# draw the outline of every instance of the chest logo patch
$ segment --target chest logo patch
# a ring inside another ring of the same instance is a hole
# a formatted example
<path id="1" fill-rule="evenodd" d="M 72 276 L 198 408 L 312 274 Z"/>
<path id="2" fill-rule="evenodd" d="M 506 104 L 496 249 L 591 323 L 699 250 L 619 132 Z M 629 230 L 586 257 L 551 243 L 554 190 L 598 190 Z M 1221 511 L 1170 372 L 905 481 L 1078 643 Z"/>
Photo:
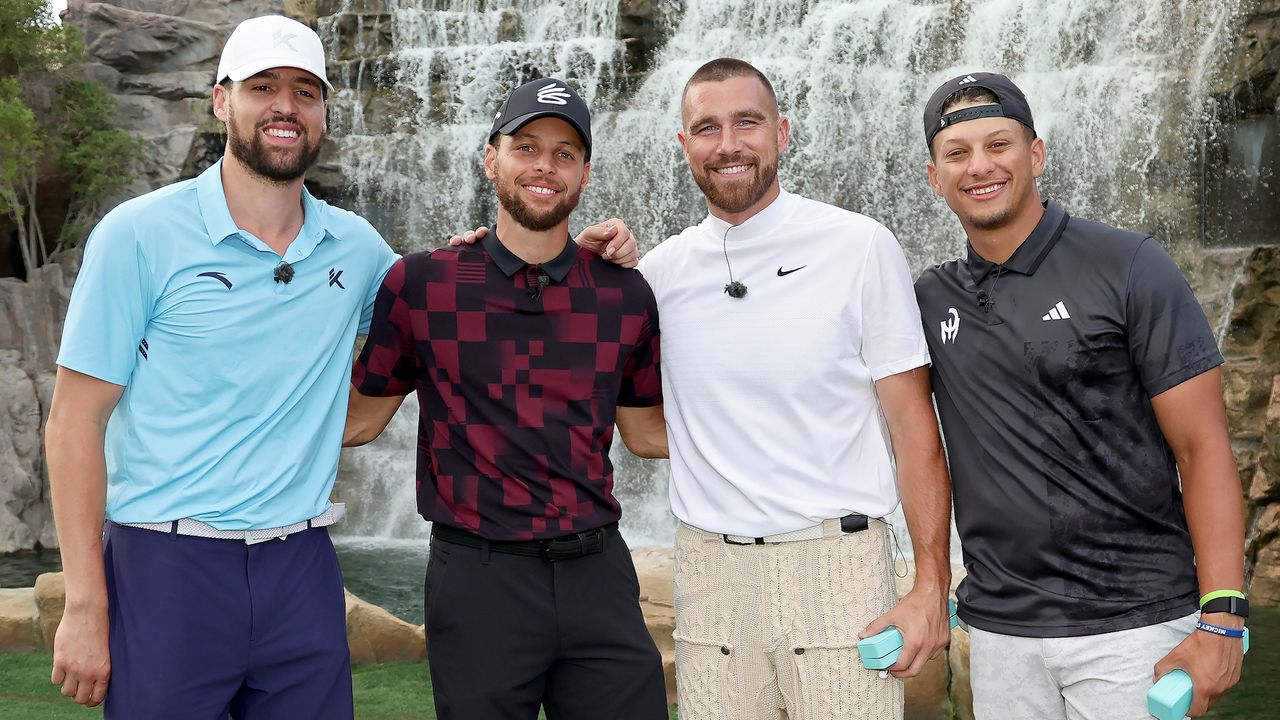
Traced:
<path id="1" fill-rule="evenodd" d="M 788 275 L 804 268 L 808 265 L 803 265 L 796 268 L 789 270 L 785 270 L 780 266 L 777 271 L 777 276 L 782 277 Z"/>
<path id="2" fill-rule="evenodd" d="M 335 269 L 331 268 L 328 272 L 329 279 L 328 284 L 331 287 L 336 286 L 341 289 L 345 290 L 345 287 L 340 280 L 344 270 Z"/>
<path id="3" fill-rule="evenodd" d="M 942 344 L 946 344 L 949 339 L 954 345 L 960 323 L 960 318 L 957 310 L 953 307 L 949 309 L 949 319 L 940 323 L 941 335 Z"/>
<path id="4" fill-rule="evenodd" d="M 1042 321 L 1052 321 L 1070 319 L 1071 317 L 1062 301 L 1058 301 L 1046 314 L 1041 317 Z"/>
<path id="5" fill-rule="evenodd" d="M 229 291 L 233 285 L 222 271 L 207 271 L 198 274 L 197 277 L 209 277 L 221 282 Z"/>

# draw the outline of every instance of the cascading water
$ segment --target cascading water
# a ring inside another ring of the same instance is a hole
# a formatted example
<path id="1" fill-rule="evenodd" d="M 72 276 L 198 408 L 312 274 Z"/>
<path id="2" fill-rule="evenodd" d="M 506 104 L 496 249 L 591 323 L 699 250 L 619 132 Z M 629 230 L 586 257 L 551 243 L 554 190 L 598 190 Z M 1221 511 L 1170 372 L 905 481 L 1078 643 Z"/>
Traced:
<path id="1" fill-rule="evenodd" d="M 431 247 L 456 230 L 492 222 L 495 206 L 491 187 L 481 172 L 481 152 L 493 111 L 510 89 L 535 76 L 560 76 L 579 88 L 594 110 L 591 184 L 573 221 L 574 228 L 614 215 L 625 218 L 647 247 L 699 220 L 706 212 L 677 144 L 680 90 L 694 68 L 723 54 L 748 59 L 770 77 L 793 127 L 792 146 L 780 165 L 781 182 L 794 191 L 876 217 L 897 233 L 914 270 L 962 253 L 965 239 L 952 215 L 927 186 L 920 115 L 929 92 L 944 79 L 971 70 L 998 70 L 1013 76 L 1028 96 L 1050 158 L 1041 189 L 1076 214 L 1159 233 L 1166 244 L 1188 246 L 1198 241 L 1194 173 L 1202 139 L 1211 125 L 1204 89 L 1235 22 L 1238 0 L 860 0 L 701 0 L 682 4 L 605 0 L 464 0 L 349 2 L 345 11 L 321 20 L 320 35 L 331 38 L 340 23 L 389 22 L 392 51 L 370 69 L 364 59 L 345 63 L 347 87 L 334 98 L 333 121 L 341 158 L 358 200 L 355 209 L 373 220 L 405 251 Z M 367 507 L 353 509 L 347 532 L 400 537 L 425 533 L 413 510 L 414 407 L 408 407 L 382 440 L 345 455 L 337 494 Z M 617 487 L 625 508 L 624 527 L 634 542 L 670 542 L 672 524 L 665 506 L 665 465 L 625 458 L 617 462 Z M 638 73 L 620 36 L 621 16 L 637 6 L 662 7 L 646 22 L 650 37 L 666 38 L 650 58 L 652 72 Z M 395 84 L 371 104 L 364 83 Z"/>

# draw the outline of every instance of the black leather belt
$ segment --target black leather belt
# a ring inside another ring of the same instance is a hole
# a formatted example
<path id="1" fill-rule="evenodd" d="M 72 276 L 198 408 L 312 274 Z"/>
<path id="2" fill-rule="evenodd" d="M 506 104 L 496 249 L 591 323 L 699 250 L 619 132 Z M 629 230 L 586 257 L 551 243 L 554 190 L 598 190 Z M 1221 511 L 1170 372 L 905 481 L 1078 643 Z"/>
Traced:
<path id="1" fill-rule="evenodd" d="M 491 552 L 539 558 L 547 562 L 554 562 L 574 559 L 587 555 L 604 552 L 609 537 L 617 533 L 617 522 L 599 528 L 570 535 L 550 539 L 526 541 L 491 541 L 469 532 L 437 523 L 432 523 L 432 535 L 433 539 L 474 548 L 487 548 Z"/>

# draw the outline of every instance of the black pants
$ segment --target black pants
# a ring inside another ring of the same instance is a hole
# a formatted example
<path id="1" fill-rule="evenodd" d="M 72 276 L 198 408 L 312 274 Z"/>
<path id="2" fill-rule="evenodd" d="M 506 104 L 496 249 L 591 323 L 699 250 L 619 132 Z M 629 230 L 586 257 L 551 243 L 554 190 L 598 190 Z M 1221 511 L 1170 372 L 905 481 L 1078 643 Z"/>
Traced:
<path id="1" fill-rule="evenodd" d="M 534 720 L 542 704 L 549 720 L 664 720 L 668 718 L 661 658 L 645 625 L 638 602 L 639 586 L 630 554 L 620 536 L 614 535 L 602 553 L 551 563 L 535 558 L 490 552 L 433 538 L 425 583 L 425 614 L 429 661 L 437 714 L 440 720 Z"/>

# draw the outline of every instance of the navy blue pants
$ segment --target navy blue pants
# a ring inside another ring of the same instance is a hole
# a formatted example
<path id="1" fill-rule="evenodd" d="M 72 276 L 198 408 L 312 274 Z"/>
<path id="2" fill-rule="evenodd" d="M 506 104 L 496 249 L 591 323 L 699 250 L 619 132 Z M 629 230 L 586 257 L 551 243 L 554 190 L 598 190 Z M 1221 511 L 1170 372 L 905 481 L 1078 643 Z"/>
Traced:
<path id="1" fill-rule="evenodd" d="M 621 537 L 615 534 L 602 553 L 551 563 L 539 559 L 498 553 L 433 539 L 425 582 L 425 605 L 429 660 L 437 713 L 440 720 L 534 720 L 542 704 L 549 720 L 666 720 L 668 716 L 661 658 L 645 625 L 639 603 L 639 587 L 631 557 Z"/>
<path id="2" fill-rule="evenodd" d="M 352 719 L 353 707 L 343 584 L 337 557 L 325 528 L 308 529 L 285 538 L 249 545 L 241 541 L 191 537 L 107 523 L 104 551 L 109 607 L 112 673 L 104 707 L 106 720 L 197 720 Z"/>

